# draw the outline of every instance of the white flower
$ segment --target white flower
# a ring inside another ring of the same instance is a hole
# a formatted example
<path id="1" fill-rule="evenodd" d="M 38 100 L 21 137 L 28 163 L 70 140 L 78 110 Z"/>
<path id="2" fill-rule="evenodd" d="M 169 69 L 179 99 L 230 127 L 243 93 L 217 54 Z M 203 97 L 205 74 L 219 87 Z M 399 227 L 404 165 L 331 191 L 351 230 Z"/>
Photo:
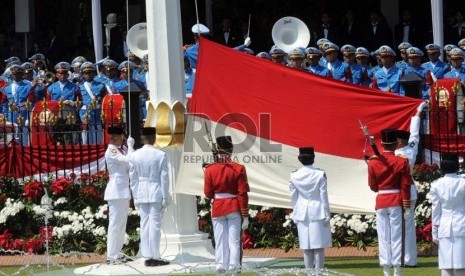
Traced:
<path id="1" fill-rule="evenodd" d="M 249 210 L 249 214 L 250 218 L 255 218 L 258 213 L 258 210 L 250 209 Z"/>
<path id="2" fill-rule="evenodd" d="M 45 214 L 47 210 L 43 208 L 39 205 L 34 205 L 32 209 L 35 214 L 35 215 L 40 216 L 45 215 Z"/>
<path id="3" fill-rule="evenodd" d="M 209 215 L 209 211 L 205 209 L 204 209 L 200 211 L 198 215 L 202 218 L 206 216 L 208 213 Z"/>
<path id="4" fill-rule="evenodd" d="M 54 203 L 54 207 L 55 206 L 66 203 L 67 201 L 68 200 L 64 197 L 62 197 L 58 198 Z"/>
<path id="5" fill-rule="evenodd" d="M 128 245 L 130 240 L 129 241 L 129 236 L 126 232 L 125 234 L 124 239 L 124 245 Z"/>
<path id="6" fill-rule="evenodd" d="M 262 212 L 270 209 L 272 207 L 266 206 L 262 206 L 261 210 Z"/>
<path id="7" fill-rule="evenodd" d="M 105 227 L 101 226 L 98 227 L 92 230 L 93 235 L 99 237 L 104 237 L 106 235 L 106 231 Z"/>

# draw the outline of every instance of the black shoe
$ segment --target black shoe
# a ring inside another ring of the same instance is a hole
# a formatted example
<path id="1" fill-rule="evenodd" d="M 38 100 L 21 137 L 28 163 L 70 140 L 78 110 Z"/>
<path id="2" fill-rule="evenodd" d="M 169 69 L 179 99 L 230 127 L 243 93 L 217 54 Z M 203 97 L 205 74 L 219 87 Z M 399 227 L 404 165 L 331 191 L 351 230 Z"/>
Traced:
<path id="1" fill-rule="evenodd" d="M 149 259 L 144 261 L 145 266 L 152 267 L 150 266 L 155 266 L 154 263 L 155 260 L 153 259 Z"/>
<path id="2" fill-rule="evenodd" d="M 158 260 L 153 260 L 154 262 L 154 266 L 159 266 L 168 265 L 171 263 L 168 261 L 162 260 L 160 259 L 156 259 Z"/>

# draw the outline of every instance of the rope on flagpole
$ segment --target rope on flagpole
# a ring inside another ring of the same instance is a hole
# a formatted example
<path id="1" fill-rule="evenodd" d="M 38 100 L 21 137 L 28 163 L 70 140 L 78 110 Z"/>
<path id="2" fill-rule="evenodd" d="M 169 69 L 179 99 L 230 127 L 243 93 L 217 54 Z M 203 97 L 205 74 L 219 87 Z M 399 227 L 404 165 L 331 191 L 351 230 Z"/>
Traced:
<path id="1" fill-rule="evenodd" d="M 128 75 L 127 73 L 128 91 L 128 118 L 127 118 L 129 129 L 128 127 L 129 136 L 131 136 L 131 110 L 131 78 L 130 73 L 132 73 L 130 70 L 130 66 L 129 61 L 130 63 L 129 56 L 128 54 L 127 56 L 127 62 L 126 67 L 127 65 L 127 69 Z M 126 34 L 128 34 L 129 30 L 129 6 L 128 1 L 130 0 L 126 0 Z"/>

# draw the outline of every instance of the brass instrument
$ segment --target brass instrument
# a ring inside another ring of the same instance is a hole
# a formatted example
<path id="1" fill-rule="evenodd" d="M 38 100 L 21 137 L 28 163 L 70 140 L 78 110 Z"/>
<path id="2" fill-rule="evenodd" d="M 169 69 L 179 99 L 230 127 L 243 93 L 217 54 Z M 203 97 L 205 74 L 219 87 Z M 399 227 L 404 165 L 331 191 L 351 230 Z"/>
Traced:
<path id="1" fill-rule="evenodd" d="M 280 19 L 275 23 L 272 29 L 272 38 L 274 43 L 282 50 L 287 53 L 298 47 L 305 49 L 308 45 L 310 41 L 311 35 L 309 30 L 305 23 L 299 19 L 294 17 L 287 16 Z M 309 61 L 305 57 L 303 65 L 308 67 Z M 285 57 L 285 61 L 289 64 L 289 58 L 287 54 Z"/>
<path id="2" fill-rule="evenodd" d="M 39 70 L 37 76 L 37 82 L 40 88 L 41 89 L 42 89 L 51 84 L 55 81 L 55 74 L 49 71 Z"/>

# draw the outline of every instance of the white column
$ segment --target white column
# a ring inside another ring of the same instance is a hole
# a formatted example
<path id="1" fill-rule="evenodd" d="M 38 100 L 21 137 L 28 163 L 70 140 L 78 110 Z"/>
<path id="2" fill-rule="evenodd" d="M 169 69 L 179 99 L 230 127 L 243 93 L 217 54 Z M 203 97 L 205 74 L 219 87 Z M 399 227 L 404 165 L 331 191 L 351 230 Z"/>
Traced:
<path id="1" fill-rule="evenodd" d="M 95 61 L 100 61 L 103 57 L 103 51 L 102 32 L 102 28 L 101 9 L 100 0 L 92 0 L 92 17 L 93 35 L 94 49 L 95 57 Z"/>
<path id="2" fill-rule="evenodd" d="M 443 0 L 431 0 L 432 23 L 433 29 L 433 38 L 434 44 L 441 46 L 442 50 L 444 45 L 443 20 Z M 443 55 L 441 55 L 441 59 L 443 59 Z"/>
<path id="3" fill-rule="evenodd" d="M 151 102 L 155 108 L 162 101 L 171 106 L 177 101 L 185 103 L 184 80 L 180 8 L 180 0 L 146 0 L 147 22 L 147 35 L 149 62 L 149 67 L 155 70 L 149 70 L 151 80 L 148 85 Z M 172 201 L 166 212 L 162 225 L 163 231 L 160 248 L 163 258 L 171 260 L 175 259 L 181 263 L 194 262 L 200 258 L 213 258 L 213 250 L 210 240 L 207 239 L 207 235 L 198 231 L 196 200 L 194 196 L 176 194 L 172 194 Z M 177 175 L 181 160 L 182 146 L 177 147 L 171 147 L 163 149 L 167 155 L 170 174 L 171 194 L 177 179 Z"/>

